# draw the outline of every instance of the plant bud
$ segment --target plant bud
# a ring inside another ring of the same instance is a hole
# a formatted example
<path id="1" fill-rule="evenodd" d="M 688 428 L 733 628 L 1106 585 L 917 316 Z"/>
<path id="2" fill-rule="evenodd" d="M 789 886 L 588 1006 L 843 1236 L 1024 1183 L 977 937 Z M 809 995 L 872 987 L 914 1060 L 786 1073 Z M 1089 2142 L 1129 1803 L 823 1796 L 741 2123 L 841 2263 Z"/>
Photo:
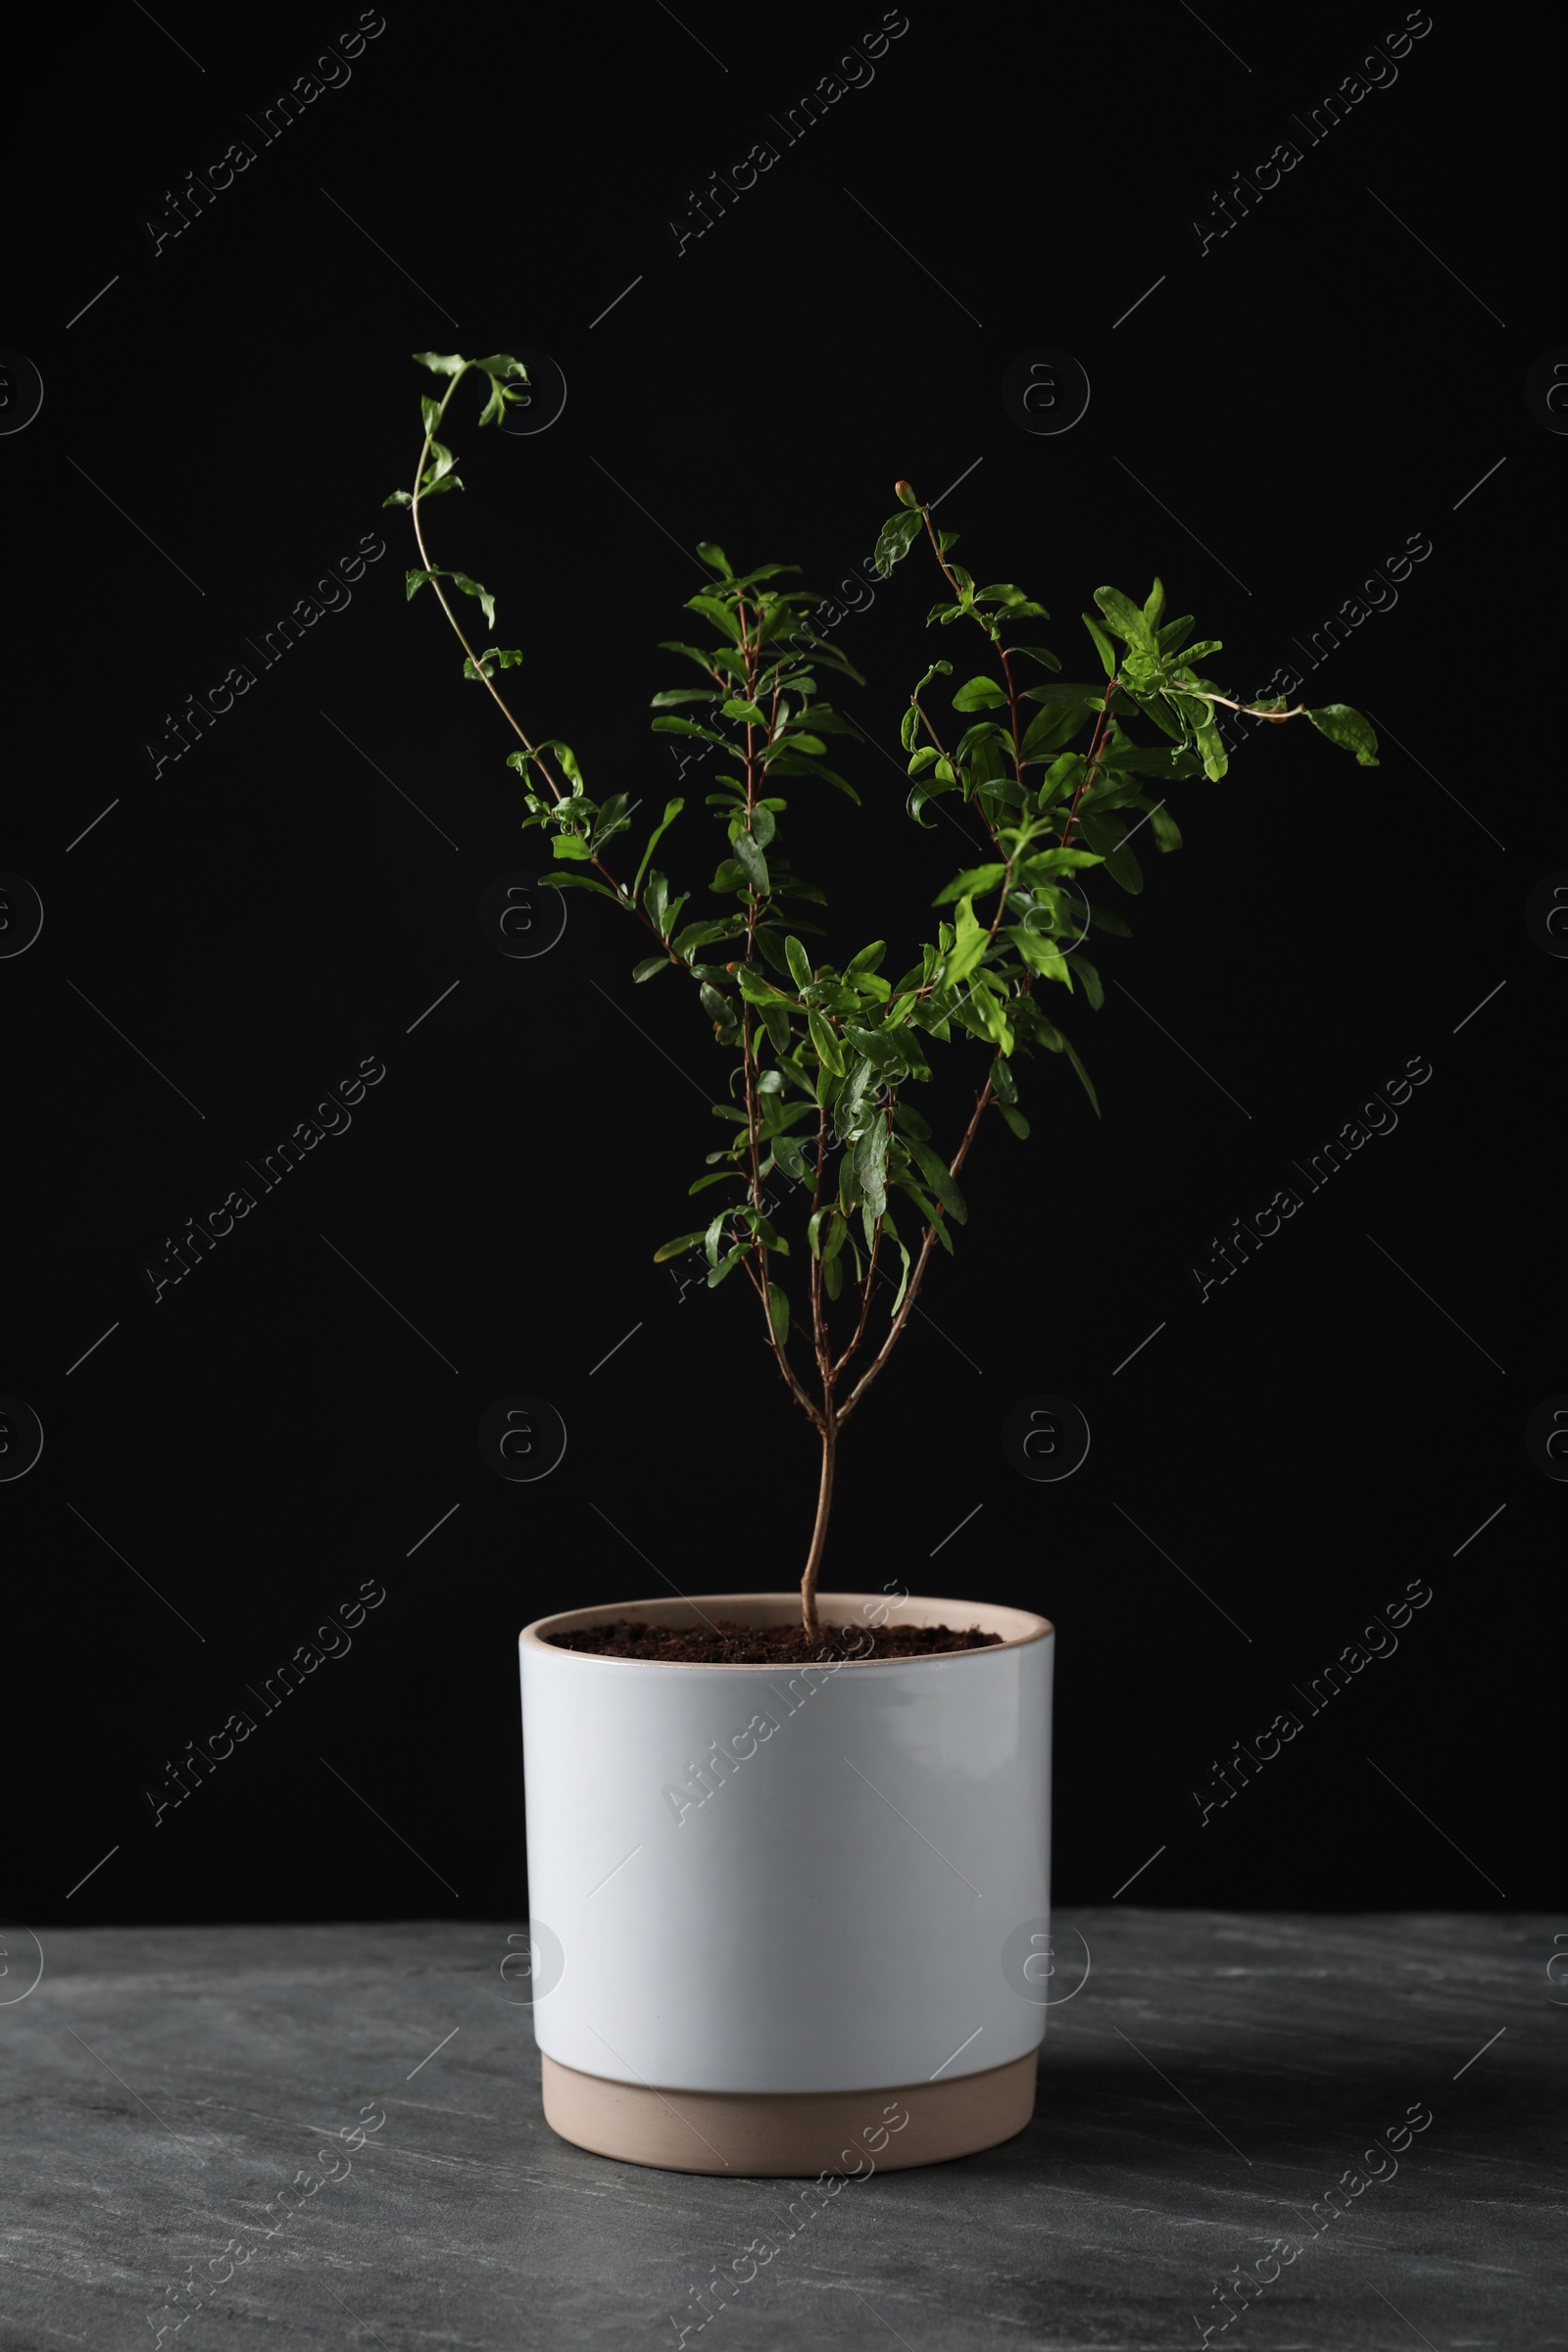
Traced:
<path id="1" fill-rule="evenodd" d="M 911 485 L 906 479 L 901 479 L 895 484 L 896 495 L 903 505 L 910 509 L 918 509 L 919 502 Z"/>

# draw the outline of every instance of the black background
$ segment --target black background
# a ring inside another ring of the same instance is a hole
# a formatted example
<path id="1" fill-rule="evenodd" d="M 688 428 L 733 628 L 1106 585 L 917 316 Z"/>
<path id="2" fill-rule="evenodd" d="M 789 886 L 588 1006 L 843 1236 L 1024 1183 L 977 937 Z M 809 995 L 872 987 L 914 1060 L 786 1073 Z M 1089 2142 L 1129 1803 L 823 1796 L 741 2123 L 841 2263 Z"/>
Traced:
<path id="1" fill-rule="evenodd" d="M 0 333 L 42 370 L 43 411 L 0 451 L 9 517 L 13 749 L 1 862 L 42 893 L 43 934 L 0 974 L 5 1005 L 9 1268 L 0 1383 L 42 1417 L 42 1459 L 1 1494 L 11 1661 L 8 1903 L 34 1924 L 523 1913 L 515 1633 L 567 1604 L 793 1583 L 813 1508 L 816 1443 L 782 1392 L 741 1284 L 680 1293 L 652 1250 L 688 1225 L 722 1064 L 689 988 L 631 985 L 631 929 L 579 893 L 562 944 L 536 962 L 502 959 L 475 921 L 484 886 L 532 858 L 505 735 L 428 596 L 405 605 L 409 518 L 380 505 L 418 455 L 418 349 L 549 351 L 570 395 L 545 435 L 481 434 L 467 384 L 451 423 L 468 493 L 428 509 L 431 554 L 492 586 L 523 722 L 573 743 L 594 788 L 662 805 L 675 765 L 646 722 L 711 535 L 741 564 L 791 560 L 824 595 L 869 552 L 901 473 L 934 496 L 977 577 L 1017 579 L 1048 605 L 1068 674 L 1094 675 L 1077 612 L 1102 580 L 1143 596 L 1153 573 L 1227 650 L 1206 666 L 1250 694 L 1412 533 L 1433 551 L 1307 685 L 1376 714 L 1383 764 L 1364 771 L 1299 724 L 1247 742 L 1223 782 L 1177 787 L 1183 854 L 1149 858 L 1131 939 L 1098 950 L 1107 1004 L 1062 1011 L 1100 1088 L 1102 1123 L 1059 1063 L 1022 1066 L 1027 1145 L 989 1122 L 965 1174 L 973 1218 L 846 1443 L 825 1587 L 925 1591 L 1035 1607 L 1059 1626 L 1055 1893 L 1104 1901 L 1159 1847 L 1131 1900 L 1179 1904 L 1481 1907 L 1549 1900 L 1528 1743 L 1555 1639 L 1561 1494 L 1525 1457 L 1527 1412 L 1567 1383 L 1544 1293 L 1564 969 L 1527 938 L 1524 897 L 1564 856 L 1548 699 L 1564 443 L 1527 415 L 1524 373 L 1565 334 L 1534 221 L 1560 54 L 1517 58 L 1446 13 L 1317 146 L 1289 123 L 1404 16 L 911 11 L 907 32 L 679 258 L 665 226 L 879 16 L 684 11 L 389 13 L 340 86 L 265 148 L 244 126 L 355 15 L 215 18 L 171 5 L 95 20 L 74 62 L 38 30 L 18 68 L 12 185 L 35 206 Z M 792 808 L 794 856 L 827 886 L 837 953 L 886 932 L 902 971 L 963 845 L 904 816 L 897 726 L 927 651 L 934 573 L 919 552 L 832 634 L 869 681 L 835 698 L 868 738 L 844 752 L 865 806 Z M 387 1067 L 353 1118 L 157 1306 L 139 1269 L 367 1055 Z M 1187 1269 L 1414 1055 L 1434 1070 L 1398 1120 L 1202 1305 Z M 1414 1578 L 1434 1593 L 1399 1641 L 1205 1828 L 1190 1793 Z M 335 1658 L 155 1829 L 143 1792 L 368 1578 L 387 1594 Z M 154 774 L 141 747 L 369 532 L 387 554 L 184 758 Z M 478 1458 L 480 1415 L 514 1391 L 549 1398 L 570 1435 L 552 1478 L 509 1486 Z M 1002 1456 L 1007 1410 L 1046 1390 L 1088 1415 L 1091 1454 L 1066 1483 L 1028 1485 Z M 1026 435 L 1000 402 L 1005 365 L 1043 344 L 1076 354 L 1094 392 L 1069 434 Z M 1201 258 L 1188 220 L 1287 135 L 1302 162 Z M 241 134 L 257 161 L 156 256 L 141 221 Z M 699 790 L 660 860 L 700 887 L 709 869 Z"/>

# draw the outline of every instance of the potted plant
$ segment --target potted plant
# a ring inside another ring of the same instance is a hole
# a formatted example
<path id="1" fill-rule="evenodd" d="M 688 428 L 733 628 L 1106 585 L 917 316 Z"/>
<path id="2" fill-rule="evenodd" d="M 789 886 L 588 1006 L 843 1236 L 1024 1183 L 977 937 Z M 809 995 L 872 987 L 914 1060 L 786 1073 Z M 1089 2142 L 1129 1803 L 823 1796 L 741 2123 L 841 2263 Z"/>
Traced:
<path id="1" fill-rule="evenodd" d="M 729 1077 L 716 1113 L 733 1132 L 689 1191 L 709 1195 L 702 1225 L 662 1245 L 660 1260 L 702 1247 L 712 1287 L 739 1272 L 757 1293 L 759 1337 L 821 1443 L 817 1494 L 799 1594 L 734 1593 L 564 1610 L 520 1635 L 530 1893 L 529 1983 L 549 2121 L 563 2135 L 607 2154 L 673 2169 L 826 2178 L 965 2154 L 1012 2135 L 1031 2116 L 1049 1965 L 1049 1765 L 1053 1627 L 1018 1608 L 820 1591 L 840 1435 L 896 1348 L 933 1258 L 968 1215 L 958 1179 L 989 1112 L 1026 1139 L 1016 1069 L 1042 1052 L 1069 1062 L 1099 1111 L 1078 1053 L 1041 1004 L 1045 983 L 1102 1001 L 1084 937 L 1127 927 L 1083 891 L 1098 868 L 1128 893 L 1143 887 L 1130 837 L 1145 824 L 1161 852 L 1181 846 L 1165 798 L 1174 783 L 1227 772 L 1215 706 L 1278 723 L 1302 715 L 1365 765 L 1377 764 L 1374 731 L 1354 710 L 1237 702 L 1194 666 L 1220 648 L 1165 614 L 1160 581 L 1142 605 L 1106 586 L 1083 617 L 1103 678 L 1068 684 L 1037 633 L 1046 610 L 1009 582 L 978 588 L 907 481 L 876 547 L 885 573 L 924 536 L 941 585 L 926 626 L 980 631 L 985 667 L 958 682 L 947 658 L 925 667 L 902 722 L 913 820 L 950 793 L 980 822 L 988 850 L 936 896 L 947 912 L 895 982 L 879 939 L 831 963 L 808 949 L 825 894 L 791 868 L 781 844 L 787 781 L 859 797 L 829 761 L 826 737 L 851 731 L 822 694 L 817 673 L 860 674 L 809 622 L 813 596 L 784 584 L 794 565 L 736 570 L 715 543 L 697 548 L 712 580 L 686 604 L 707 643 L 665 641 L 688 675 L 656 697 L 654 726 L 721 753 L 706 801 L 725 835 L 705 908 L 653 861 L 687 802 L 671 797 L 632 861 L 627 792 L 596 800 L 568 744 L 528 736 L 496 682 L 521 653 L 469 642 L 449 588 L 495 615 L 488 590 L 428 558 L 421 507 L 461 484 L 440 432 L 457 384 L 472 369 L 489 382 L 482 423 L 527 394 L 516 360 L 416 354 L 447 388 L 428 398 L 410 507 L 418 553 L 407 595 L 431 585 L 464 649 L 463 675 L 486 689 L 514 733 L 527 827 L 550 839 L 553 883 L 608 900 L 643 933 L 637 983 L 675 968 L 692 981 Z M 963 1131 L 939 1143 L 916 1102 L 942 1047 L 984 1056 Z"/>

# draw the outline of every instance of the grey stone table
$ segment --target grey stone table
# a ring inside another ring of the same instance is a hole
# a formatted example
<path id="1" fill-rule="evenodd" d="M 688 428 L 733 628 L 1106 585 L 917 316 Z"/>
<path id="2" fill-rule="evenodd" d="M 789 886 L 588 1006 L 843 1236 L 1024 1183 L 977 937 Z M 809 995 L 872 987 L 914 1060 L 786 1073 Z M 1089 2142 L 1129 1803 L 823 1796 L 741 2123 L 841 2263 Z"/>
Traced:
<path id="1" fill-rule="evenodd" d="M 387 2352 L 533 2347 L 753 2346 L 1190 2348 L 1207 2340 L 1263 2348 L 1535 2347 L 1568 2342 L 1568 2300 L 1561 2295 L 1562 2101 L 1568 1988 L 1548 1976 L 1556 1923 L 1495 1916 L 1352 1918 L 1142 1911 L 1120 1907 L 1063 1917 L 1036 2120 L 1013 2142 L 969 2160 L 845 2182 L 831 2198 L 799 2200 L 795 2182 L 665 2175 L 598 2159 L 555 2138 L 542 2120 L 530 2018 L 500 1972 L 509 1929 L 466 1924 L 42 1932 L 42 1980 L 31 1941 L 10 1932 L 0 1985 L 0 2349 L 181 2345 L 189 2352 L 378 2344 Z"/>

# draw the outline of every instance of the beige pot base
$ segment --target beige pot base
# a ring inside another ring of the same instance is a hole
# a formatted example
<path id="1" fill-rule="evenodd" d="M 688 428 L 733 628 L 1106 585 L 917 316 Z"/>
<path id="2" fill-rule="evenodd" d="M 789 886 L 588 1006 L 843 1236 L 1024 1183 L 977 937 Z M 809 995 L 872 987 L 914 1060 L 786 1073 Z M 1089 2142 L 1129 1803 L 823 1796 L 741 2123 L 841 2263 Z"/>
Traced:
<path id="1" fill-rule="evenodd" d="M 895 2170 L 942 2162 L 995 2146 L 1022 2132 L 1034 2113 L 1038 2052 L 1032 2051 L 1013 2062 L 950 2081 L 851 2092 L 776 2093 L 683 2091 L 613 2081 L 568 2068 L 541 2052 L 545 2118 L 558 2135 L 594 2153 L 654 2168 L 733 2177 L 801 2178 Z M 890 2132 L 880 2152 L 864 2144 L 885 2131 Z M 909 2119 L 896 2133 L 889 2129 L 901 2111 Z"/>

